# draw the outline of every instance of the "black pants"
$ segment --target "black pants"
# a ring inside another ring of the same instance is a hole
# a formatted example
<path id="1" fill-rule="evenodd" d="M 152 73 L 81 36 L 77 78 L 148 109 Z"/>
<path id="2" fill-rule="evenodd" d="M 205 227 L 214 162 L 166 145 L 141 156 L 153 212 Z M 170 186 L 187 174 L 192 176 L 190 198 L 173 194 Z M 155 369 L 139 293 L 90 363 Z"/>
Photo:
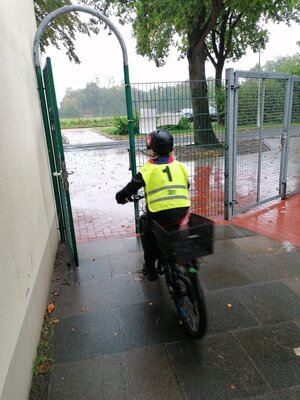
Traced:
<path id="1" fill-rule="evenodd" d="M 156 240 L 153 231 L 152 232 L 153 220 L 148 218 L 147 218 L 145 226 L 144 224 L 143 237 L 143 244 L 144 254 L 145 266 L 146 270 L 154 270 L 155 266 L 155 262 L 157 258 L 158 260 L 159 254 L 158 249 L 156 244 Z"/>
<path id="2" fill-rule="evenodd" d="M 143 220 L 141 226 L 143 233 L 143 238 L 142 240 L 144 252 L 145 267 L 147 271 L 155 269 L 155 262 L 159 257 L 159 250 L 156 244 L 156 240 L 155 236 L 153 232 L 153 220 L 164 226 L 165 226 L 167 230 L 169 226 L 171 230 L 176 230 L 178 227 L 178 223 L 186 214 L 189 208 L 180 208 L 176 209 L 168 210 L 165 212 L 155 213 L 147 213 Z"/>

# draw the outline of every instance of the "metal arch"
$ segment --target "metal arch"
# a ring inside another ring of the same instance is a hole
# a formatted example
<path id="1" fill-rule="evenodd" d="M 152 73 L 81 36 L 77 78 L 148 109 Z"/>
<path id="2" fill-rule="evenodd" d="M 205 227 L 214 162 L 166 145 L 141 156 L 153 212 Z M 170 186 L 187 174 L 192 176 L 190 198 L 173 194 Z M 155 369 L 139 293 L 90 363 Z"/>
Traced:
<path id="1" fill-rule="evenodd" d="M 78 11 L 84 12 L 92 15 L 98 18 L 108 25 L 115 34 L 120 44 L 122 50 L 123 56 L 123 62 L 124 66 L 128 66 L 128 60 L 127 49 L 124 41 L 118 29 L 109 19 L 99 12 L 89 7 L 80 5 L 68 5 L 60 8 L 52 12 L 45 17 L 40 24 L 38 28 L 34 38 L 33 46 L 34 66 L 40 66 L 40 60 L 39 47 L 41 36 L 44 31 L 49 23 L 62 14 L 71 12 Z"/>
<path id="2" fill-rule="evenodd" d="M 135 147 L 134 136 L 133 115 L 131 95 L 129 75 L 128 58 L 127 49 L 124 40 L 116 26 L 105 16 L 92 8 L 80 5 L 69 5 L 60 8 L 52 12 L 43 19 L 38 28 L 34 37 L 33 48 L 34 65 L 37 72 L 37 77 L 40 73 L 40 58 L 39 45 L 41 36 L 49 23 L 60 15 L 66 13 L 79 11 L 93 15 L 105 23 L 113 31 L 117 38 L 121 47 L 123 56 L 123 62 L 124 78 L 126 101 L 128 122 L 129 138 L 130 150 L 129 148 L 130 163 L 130 167 L 132 174 L 132 178 L 136 173 L 136 164 Z M 139 210 L 138 203 L 134 203 L 135 222 L 136 232 L 138 232 L 139 220 Z"/>

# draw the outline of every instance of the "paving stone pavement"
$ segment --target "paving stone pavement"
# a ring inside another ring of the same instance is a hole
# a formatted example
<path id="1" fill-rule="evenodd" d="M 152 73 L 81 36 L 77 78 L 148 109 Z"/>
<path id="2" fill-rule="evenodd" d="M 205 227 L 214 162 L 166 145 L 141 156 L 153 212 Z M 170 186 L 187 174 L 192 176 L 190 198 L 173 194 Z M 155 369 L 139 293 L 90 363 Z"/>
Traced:
<path id="1" fill-rule="evenodd" d="M 189 338 L 180 323 L 162 277 L 156 282 L 147 282 L 141 273 L 143 257 L 139 238 L 131 237 L 84 242 L 78 245 L 80 267 L 74 270 L 63 265 L 60 276 L 60 288 L 55 307 L 55 315 L 59 320 L 55 332 L 54 366 L 51 373 L 48 400 L 216 400 L 230 399 L 273 400 L 300 400 L 300 356 L 296 354 L 300 347 L 300 249 L 296 247 L 286 247 L 283 243 L 246 229 L 229 224 L 216 225 L 216 239 L 213 254 L 202 259 L 199 276 L 205 292 L 209 321 L 208 333 L 201 341 Z"/>
<path id="2" fill-rule="evenodd" d="M 50 378 L 48 400 L 221 400 L 225 399 L 278 400 L 300 400 L 300 324 L 300 296 L 299 195 L 286 202 L 279 202 L 234 218 L 231 225 L 216 217 L 214 254 L 201 260 L 200 278 L 206 297 L 209 325 L 206 337 L 199 341 L 189 338 L 178 318 L 162 277 L 156 282 L 147 282 L 141 273 L 143 257 L 140 239 L 135 235 L 132 203 L 121 207 L 114 202 L 114 195 L 130 178 L 127 149 L 112 149 L 66 152 L 68 171 L 72 173 L 69 178 L 80 265 L 77 269 L 68 268 L 66 263 L 61 266 L 58 295 L 55 304 L 55 315 L 59 321 L 55 328 L 54 363 Z M 77 140 L 77 130 L 71 140 Z"/>

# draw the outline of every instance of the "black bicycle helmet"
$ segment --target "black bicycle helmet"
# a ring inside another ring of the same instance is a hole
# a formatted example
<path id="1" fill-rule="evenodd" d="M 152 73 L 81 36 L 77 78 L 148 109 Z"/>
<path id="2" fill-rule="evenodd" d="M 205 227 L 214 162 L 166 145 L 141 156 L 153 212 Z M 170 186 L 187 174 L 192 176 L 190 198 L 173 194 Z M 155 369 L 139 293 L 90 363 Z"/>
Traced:
<path id="1" fill-rule="evenodd" d="M 173 149 L 173 137 L 169 132 L 165 130 L 160 130 L 162 131 L 157 130 L 152 132 L 147 136 L 146 141 L 146 145 L 148 150 L 152 149 L 156 155 L 168 155 Z"/>

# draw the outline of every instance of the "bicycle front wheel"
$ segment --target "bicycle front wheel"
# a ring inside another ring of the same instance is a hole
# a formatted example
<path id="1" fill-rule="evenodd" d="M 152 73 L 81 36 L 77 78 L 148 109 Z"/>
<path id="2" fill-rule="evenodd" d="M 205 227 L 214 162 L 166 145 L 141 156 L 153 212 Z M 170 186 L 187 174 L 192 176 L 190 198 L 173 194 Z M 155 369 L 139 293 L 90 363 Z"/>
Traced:
<path id="1" fill-rule="evenodd" d="M 200 338 L 205 335 L 207 328 L 207 315 L 204 294 L 196 273 L 181 273 L 178 274 L 176 281 L 177 289 L 174 299 L 177 310 L 181 320 L 188 334 L 196 338 Z"/>

